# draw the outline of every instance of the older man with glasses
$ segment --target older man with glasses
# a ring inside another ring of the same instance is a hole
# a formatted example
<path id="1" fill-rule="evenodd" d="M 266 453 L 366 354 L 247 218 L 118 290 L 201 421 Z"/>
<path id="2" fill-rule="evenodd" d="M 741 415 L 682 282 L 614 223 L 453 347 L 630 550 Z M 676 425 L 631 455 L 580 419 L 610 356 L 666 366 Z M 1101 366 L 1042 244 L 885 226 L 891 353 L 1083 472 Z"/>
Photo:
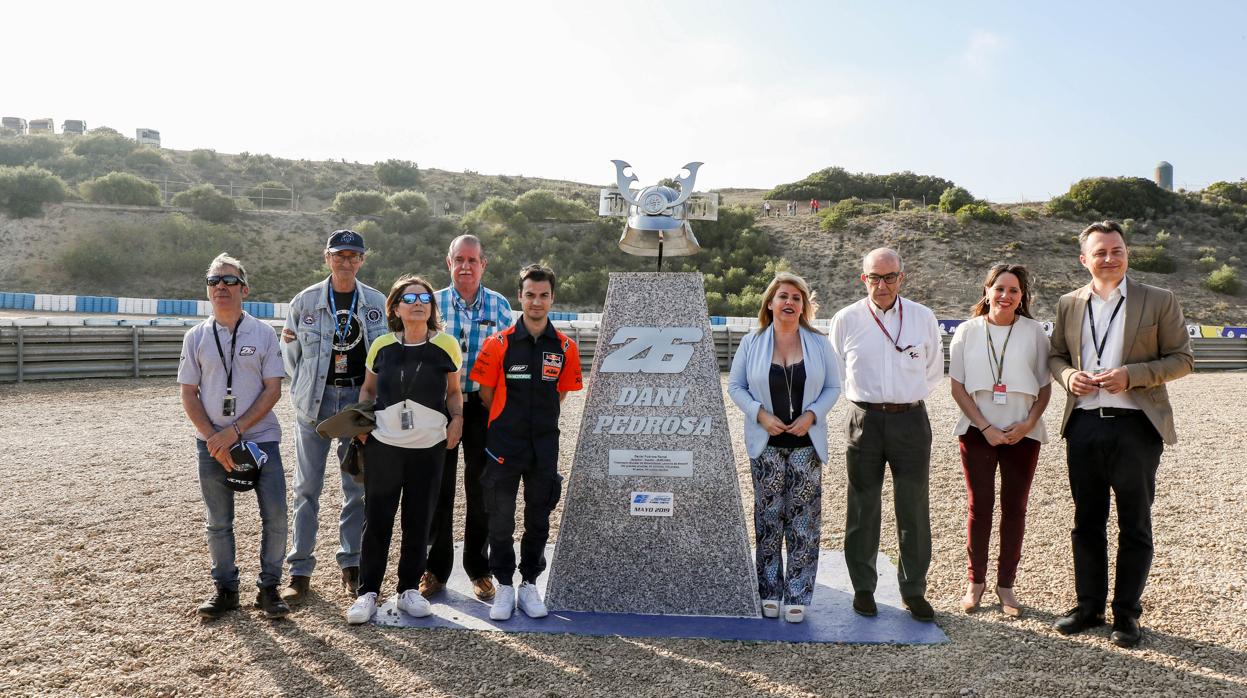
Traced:
<path id="1" fill-rule="evenodd" d="M 290 396 L 297 415 L 297 426 L 293 545 L 288 557 L 291 579 L 281 597 L 292 604 L 305 600 L 316 563 L 315 552 L 319 509 L 328 453 L 333 440 L 317 435 L 316 425 L 357 400 L 364 380 L 367 351 L 373 340 L 387 332 L 384 294 L 356 279 L 367 252 L 362 235 L 349 229 L 332 232 L 324 251 L 324 260 L 331 273 L 326 279 L 301 291 L 291 300 L 282 334 L 285 370 L 291 378 Z M 342 587 L 353 599 L 356 595 L 364 514 L 364 487 L 345 473 L 340 473 L 344 501 L 339 518 L 339 547 L 336 558 L 342 573 Z M 339 439 L 337 453 L 340 464 L 349 442 Z"/>
<path id="2" fill-rule="evenodd" d="M 466 504 L 463 561 L 464 571 L 472 581 L 475 596 L 484 601 L 492 600 L 496 592 L 488 561 L 488 520 L 482 497 L 481 476 L 486 466 L 485 443 L 488 410 L 481 400 L 479 384 L 468 377 L 487 338 L 510 327 L 512 323 L 511 307 L 504 296 L 485 287 L 481 281 L 488 262 L 481 241 L 474 235 L 462 235 L 451 241 L 446 260 L 451 279 L 449 287 L 437 291 L 437 303 L 443 314 L 444 331 L 459 342 L 462 358 L 461 380 L 464 397 L 464 419 L 462 439 Z M 451 573 L 453 564 L 453 520 L 459 450 L 458 446 L 447 451 L 441 483 L 441 491 L 430 534 L 431 545 L 427 569 L 420 583 L 420 593 L 429 598 L 443 589 Z"/>
<path id="3" fill-rule="evenodd" d="M 838 312 L 833 318 L 829 335 L 840 366 L 845 396 L 849 402 L 846 460 L 849 485 L 845 537 L 845 560 L 854 590 L 853 609 L 862 616 L 876 616 L 877 608 L 874 598 L 878 577 L 876 567 L 881 525 L 881 492 L 887 466 L 892 472 L 900 553 L 898 576 L 902 602 L 916 620 L 934 621 L 934 611 L 925 596 L 931 546 L 928 496 L 931 432 L 924 399 L 943 379 L 943 354 L 939 326 L 929 308 L 898 295 L 904 279 L 903 260 L 895 250 L 880 247 L 864 256 L 861 278 L 869 295 Z"/>

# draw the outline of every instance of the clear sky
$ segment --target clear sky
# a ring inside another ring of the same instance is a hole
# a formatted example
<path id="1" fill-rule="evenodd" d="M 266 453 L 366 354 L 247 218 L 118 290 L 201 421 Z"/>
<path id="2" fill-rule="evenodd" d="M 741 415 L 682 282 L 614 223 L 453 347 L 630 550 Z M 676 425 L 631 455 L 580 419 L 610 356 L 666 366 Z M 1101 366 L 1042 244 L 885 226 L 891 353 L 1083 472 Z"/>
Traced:
<path id="1" fill-rule="evenodd" d="M 876 174 L 907 169 L 951 179 L 996 202 L 1048 198 L 1086 175 L 1150 175 L 1159 159 L 1174 163 L 1176 185 L 1197 189 L 1215 180 L 1247 178 L 1247 2 L 756 2 L 407 2 L 214 2 L 9 3 L 0 18 L 5 70 L 0 80 L 0 114 L 32 118 L 81 119 L 132 134 L 136 127 L 157 128 L 166 147 L 370 162 L 391 158 L 414 160 L 422 167 L 556 178 L 606 184 L 615 178 L 611 158 L 629 160 L 644 184 L 675 174 L 686 161 L 705 161 L 696 187 L 770 187 L 833 165 Z"/>

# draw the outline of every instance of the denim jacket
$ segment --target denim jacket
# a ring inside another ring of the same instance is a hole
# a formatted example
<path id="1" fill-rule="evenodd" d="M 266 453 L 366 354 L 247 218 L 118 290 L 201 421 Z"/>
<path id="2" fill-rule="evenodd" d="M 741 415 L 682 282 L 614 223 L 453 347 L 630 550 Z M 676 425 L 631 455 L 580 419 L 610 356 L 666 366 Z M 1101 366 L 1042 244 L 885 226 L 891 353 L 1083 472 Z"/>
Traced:
<path id="1" fill-rule="evenodd" d="M 281 341 L 285 371 L 291 378 L 290 396 L 298 416 L 305 422 L 316 422 L 330 365 L 336 321 L 328 302 L 330 279 L 326 279 L 299 292 L 291 301 L 283 328 L 295 332 L 295 341 Z M 357 280 L 359 292 L 359 318 L 365 330 L 368 347 L 378 337 L 388 332 L 384 294 Z"/>

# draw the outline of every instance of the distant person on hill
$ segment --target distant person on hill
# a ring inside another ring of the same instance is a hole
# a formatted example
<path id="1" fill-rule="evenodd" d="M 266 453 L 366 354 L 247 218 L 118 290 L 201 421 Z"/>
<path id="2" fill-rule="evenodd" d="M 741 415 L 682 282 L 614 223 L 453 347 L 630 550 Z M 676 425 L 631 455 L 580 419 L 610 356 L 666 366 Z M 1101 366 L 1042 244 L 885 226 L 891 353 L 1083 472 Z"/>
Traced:
<path id="1" fill-rule="evenodd" d="M 449 216 L 451 209 L 451 205 L 448 200 L 443 202 L 443 212 L 445 216 Z"/>
<path id="2" fill-rule="evenodd" d="M 234 511 L 236 491 L 255 490 L 261 519 L 260 564 L 255 605 L 271 619 L 283 618 L 290 610 L 278 594 L 286 545 L 287 527 L 286 487 L 279 446 L 281 429 L 272 408 L 280 398 L 283 372 L 279 348 L 272 328 L 248 314 L 241 305 L 250 291 L 245 270 L 240 261 L 221 253 L 207 268 L 207 294 L 213 315 L 188 331 L 184 338 L 178 370 L 182 407 L 195 428 L 199 480 L 205 511 L 207 541 L 215 594 L 197 608 L 200 617 L 212 619 L 239 607 L 239 570 L 235 563 Z"/>
<path id="3" fill-rule="evenodd" d="M 821 467 L 828 459 L 827 414 L 841 393 L 839 370 L 828 338 L 811 325 L 817 306 L 804 278 L 782 271 L 768 286 L 759 315 L 759 329 L 743 337 L 733 360 L 727 387 L 732 398 L 745 416 L 745 436 L 754 488 L 755 558 L 763 616 L 773 619 L 781 614 L 786 622 L 801 623 L 812 600 L 818 565 L 822 502 Z M 781 555 L 786 542 L 787 556 Z"/>
<path id="4" fill-rule="evenodd" d="M 771 205 L 769 201 L 764 201 L 763 207 L 764 213 L 766 217 L 771 217 Z"/>
<path id="5" fill-rule="evenodd" d="M 520 271 L 521 318 L 509 328 L 487 339 L 470 376 L 480 387 L 481 398 L 489 413 L 486 453 L 489 459 L 482 480 L 485 501 L 489 503 L 489 567 L 499 586 L 489 614 L 492 620 L 508 620 L 516 606 L 528 616 L 537 619 L 548 614 L 535 582 L 546 567 L 545 548 L 548 541 L 550 516 L 561 498 L 562 476 L 558 473 L 560 405 L 567 393 L 583 389 L 580 359 L 576 343 L 554 327 L 548 316 L 554 301 L 556 278 L 552 269 L 531 264 Z M 514 586 L 516 566 L 514 539 L 516 501 L 521 481 L 524 487 L 524 532 L 520 542 L 519 570 L 522 582 L 517 592 Z"/>
<path id="6" fill-rule="evenodd" d="M 842 309 L 833 318 L 829 335 L 844 381 L 844 393 L 849 402 L 846 459 L 848 479 L 845 561 L 854 590 L 853 609 L 862 616 L 877 615 L 874 594 L 878 579 L 876 568 L 881 522 L 881 490 L 888 466 L 892 473 L 900 560 L 898 578 L 903 603 L 916 620 L 934 621 L 934 609 L 924 597 L 931 551 L 929 504 L 929 479 L 931 432 L 924 399 L 943 379 L 943 353 L 938 323 L 929 308 L 898 296 L 904 277 L 903 260 L 895 250 L 880 247 L 863 258 L 861 278 L 868 296 Z"/>
<path id="7" fill-rule="evenodd" d="M 1077 605 L 1056 622 L 1056 630 L 1066 635 L 1103 625 L 1109 578 L 1106 529 L 1111 493 L 1115 498 L 1119 531 L 1112 603 L 1113 623 L 1109 640 L 1120 647 L 1133 648 L 1141 641 L 1141 599 L 1153 557 L 1151 510 L 1163 444 L 1176 444 L 1177 436 L 1165 384 L 1193 371 L 1193 356 L 1181 309 L 1172 291 L 1139 283 L 1126 276 L 1129 255 L 1124 232 L 1118 222 L 1107 221 L 1091 224 L 1079 234 L 1080 262 L 1091 274 L 1091 283 L 1060 298 L 1051 339 L 1050 368 L 1055 380 L 1069 393 L 1060 430 L 1066 441 L 1069 478 L 1075 508 L 1072 541 Z"/>
<path id="8" fill-rule="evenodd" d="M 296 471 L 294 479 L 294 506 L 292 548 L 288 557 L 291 579 L 281 596 L 293 605 L 304 601 L 309 591 L 311 575 L 315 569 L 319 506 L 332 439 L 321 437 L 315 429 L 319 423 L 359 400 L 359 392 L 364 380 L 368 345 L 386 332 L 385 295 L 356 279 L 367 252 L 362 235 L 350 230 L 337 230 L 329 236 L 322 256 L 331 273 L 326 279 L 301 291 L 291 300 L 282 334 L 285 371 L 291 377 L 290 397 L 296 413 Z M 364 486 L 336 467 L 344 497 L 339 518 L 339 545 L 336 557 L 344 592 L 354 598 L 358 584 L 361 539 L 364 520 Z M 336 452 L 340 466 L 350 440 L 339 439 Z"/>
<path id="9" fill-rule="evenodd" d="M 1023 265 L 996 264 L 989 271 L 983 285 L 983 297 L 972 307 L 972 318 L 958 326 L 951 342 L 949 372 L 952 395 L 963 414 L 955 428 L 968 496 L 967 545 L 969 556 L 967 591 L 961 601 L 961 609 L 968 613 L 978 609 L 985 587 L 998 467 L 1000 472 L 1001 520 L 996 592 L 1005 615 L 1020 616 L 1022 607 L 1012 592 L 1021 554 L 1028 498 L 1042 444 L 1048 441 L 1042 416 L 1051 396 L 1051 380 L 1048 367 L 1049 343 L 1042 324 L 1033 319 L 1030 312 L 1030 275 Z"/>
<path id="10" fill-rule="evenodd" d="M 474 595 L 482 601 L 492 600 L 496 590 L 491 578 L 488 556 L 489 525 L 482 491 L 481 478 L 487 463 L 485 450 L 488 409 L 482 401 L 479 384 L 469 377 L 485 341 L 491 336 L 504 330 L 512 324 L 511 307 L 504 296 L 484 286 L 483 278 L 487 265 L 487 256 L 480 240 L 472 235 L 461 235 L 450 242 L 446 258 L 451 284 L 437 292 L 437 300 L 443 316 L 445 333 L 458 341 L 463 364 L 459 377 L 464 404 L 462 441 L 465 508 L 462 567 L 472 583 Z M 456 445 L 446 451 L 440 493 L 430 533 L 428 568 L 420 582 L 420 592 L 427 598 L 441 591 L 452 573 L 454 552 L 454 518 L 460 448 Z"/>

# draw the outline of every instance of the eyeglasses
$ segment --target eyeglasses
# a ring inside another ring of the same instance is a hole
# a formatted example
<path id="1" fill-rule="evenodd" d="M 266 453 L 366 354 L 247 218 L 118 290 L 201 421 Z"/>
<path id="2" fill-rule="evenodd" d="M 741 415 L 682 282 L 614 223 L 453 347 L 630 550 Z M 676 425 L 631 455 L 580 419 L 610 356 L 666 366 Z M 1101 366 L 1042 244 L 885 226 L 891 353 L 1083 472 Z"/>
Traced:
<path id="1" fill-rule="evenodd" d="M 400 298 L 401 303 L 410 305 L 418 302 L 422 304 L 430 304 L 432 300 L 432 294 L 427 292 L 422 292 L 420 293 L 405 293 Z"/>
<path id="2" fill-rule="evenodd" d="M 896 283 L 900 277 L 900 273 L 894 272 L 883 275 L 873 274 L 866 274 L 865 277 L 868 282 L 873 285 L 876 285 L 882 282 L 890 285 Z"/>
<path id="3" fill-rule="evenodd" d="M 355 263 L 362 262 L 363 258 L 363 255 L 354 253 L 348 253 L 334 252 L 329 254 L 330 256 L 340 261 L 351 263 Z"/>
<path id="4" fill-rule="evenodd" d="M 231 274 L 226 275 L 212 275 L 206 277 L 206 285 L 209 287 L 214 287 L 223 282 L 227 286 L 231 287 L 246 283 L 241 277 Z"/>

